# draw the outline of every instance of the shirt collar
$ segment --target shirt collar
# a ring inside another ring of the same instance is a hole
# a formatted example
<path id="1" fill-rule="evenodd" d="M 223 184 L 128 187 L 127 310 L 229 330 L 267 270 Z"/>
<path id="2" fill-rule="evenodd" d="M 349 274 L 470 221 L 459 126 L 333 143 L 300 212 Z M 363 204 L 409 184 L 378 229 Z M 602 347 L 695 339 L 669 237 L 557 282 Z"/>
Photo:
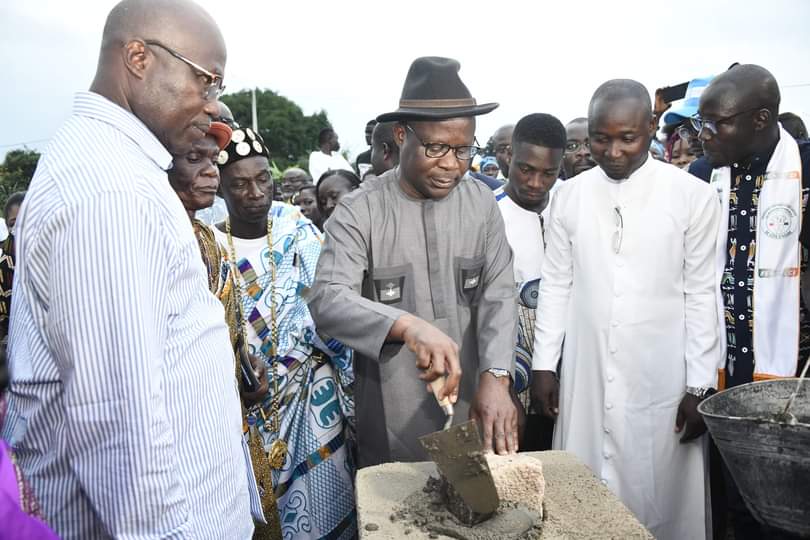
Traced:
<path id="1" fill-rule="evenodd" d="M 98 120 L 109 124 L 120 131 L 138 145 L 145 154 L 163 170 L 170 170 L 172 163 L 172 156 L 149 129 L 135 115 L 104 97 L 94 92 L 78 92 L 74 99 L 74 114 Z"/>

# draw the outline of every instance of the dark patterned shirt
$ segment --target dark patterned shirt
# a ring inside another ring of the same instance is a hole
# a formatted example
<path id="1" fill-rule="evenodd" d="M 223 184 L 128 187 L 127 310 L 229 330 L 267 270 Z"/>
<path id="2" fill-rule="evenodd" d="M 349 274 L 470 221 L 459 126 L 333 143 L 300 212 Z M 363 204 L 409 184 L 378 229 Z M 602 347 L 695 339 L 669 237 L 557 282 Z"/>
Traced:
<path id="1" fill-rule="evenodd" d="M 721 288 L 725 309 L 727 351 L 725 387 L 732 387 L 752 381 L 755 365 L 753 349 L 753 316 L 752 303 L 755 267 L 757 218 L 759 195 L 763 184 L 768 163 L 775 149 L 775 145 L 768 151 L 754 156 L 744 162 L 731 164 L 731 180 L 726 264 L 721 283 Z M 801 271 L 803 278 L 807 268 L 810 231 L 807 220 L 807 206 L 810 181 L 810 141 L 800 141 L 799 146 L 802 163 L 802 228 L 799 239 L 803 247 L 801 257 Z M 800 304 L 800 328 L 799 359 L 805 359 L 810 353 L 810 313 L 802 297 Z M 705 158 L 700 158 L 689 171 L 708 182 L 712 169 L 705 162 Z M 803 366 L 803 361 L 796 363 Z"/>
<path id="2" fill-rule="evenodd" d="M 0 247 L 0 340 L 8 334 L 12 289 L 14 270 L 14 236 L 10 234 Z"/>

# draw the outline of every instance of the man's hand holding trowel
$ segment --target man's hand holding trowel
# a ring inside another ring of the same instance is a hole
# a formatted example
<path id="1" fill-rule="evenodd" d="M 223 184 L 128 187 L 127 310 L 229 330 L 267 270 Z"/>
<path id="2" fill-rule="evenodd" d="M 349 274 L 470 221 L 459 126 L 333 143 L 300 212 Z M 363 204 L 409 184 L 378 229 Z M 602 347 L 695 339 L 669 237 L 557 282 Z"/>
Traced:
<path id="1" fill-rule="evenodd" d="M 391 328 L 389 338 L 403 341 L 416 357 L 416 367 L 423 371 L 419 378 L 428 383 L 428 391 L 433 393 L 447 415 L 452 417 L 452 405 L 458 399 L 458 388 L 462 372 L 459 360 L 459 347 L 449 336 L 428 322 L 416 316 L 407 314 L 400 317 Z M 483 449 L 487 452 L 494 451 L 501 455 L 518 452 L 518 413 L 509 391 L 512 379 L 508 376 L 497 376 L 488 370 L 480 375 L 478 387 L 470 411 L 470 417 L 475 419 L 483 434 Z"/>

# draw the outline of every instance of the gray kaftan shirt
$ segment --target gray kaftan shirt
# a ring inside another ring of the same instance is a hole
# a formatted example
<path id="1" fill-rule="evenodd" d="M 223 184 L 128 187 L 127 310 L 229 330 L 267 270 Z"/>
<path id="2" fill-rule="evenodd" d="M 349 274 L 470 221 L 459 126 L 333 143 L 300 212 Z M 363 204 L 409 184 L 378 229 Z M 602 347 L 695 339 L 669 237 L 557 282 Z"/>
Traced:
<path id="1" fill-rule="evenodd" d="M 355 349 L 357 435 L 360 467 L 384 462 L 426 460 L 417 438 L 442 428 L 444 414 L 419 377 L 414 355 L 402 343 L 384 343 L 391 327 L 400 316 L 408 312 L 434 324 L 458 343 L 463 374 L 456 406 L 456 422 L 466 421 L 481 372 L 494 367 L 514 372 L 514 344 L 516 337 L 516 299 L 511 253 L 500 211 L 489 187 L 467 176 L 442 200 L 413 199 L 400 188 L 398 167 L 377 178 L 368 176 L 361 188 L 345 196 L 325 225 L 325 242 L 310 297 L 309 308 L 319 330 Z"/>

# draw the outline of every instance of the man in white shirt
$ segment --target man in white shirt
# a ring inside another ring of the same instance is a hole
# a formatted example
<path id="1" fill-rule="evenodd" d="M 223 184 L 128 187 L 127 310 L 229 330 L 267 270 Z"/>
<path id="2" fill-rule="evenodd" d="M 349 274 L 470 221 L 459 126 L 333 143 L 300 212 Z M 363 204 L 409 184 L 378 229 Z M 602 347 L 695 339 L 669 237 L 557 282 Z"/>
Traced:
<path id="1" fill-rule="evenodd" d="M 203 138 L 218 110 L 216 98 L 222 92 L 226 55 L 224 40 L 213 19 L 197 5 L 183 0 L 125 0 L 111 10 L 104 29 L 98 69 L 90 91 L 76 94 L 73 113 L 44 151 L 21 209 L 9 346 L 11 380 L 8 415 L 1 434 L 13 447 L 20 466 L 40 503 L 45 520 L 61 538 L 252 538 L 251 501 L 256 519 L 263 519 L 242 433 L 233 353 L 221 303 L 209 292 L 208 279 L 188 216 L 166 177 L 173 154 Z"/>
<path id="2" fill-rule="evenodd" d="M 527 413 L 527 427 L 521 446 L 522 451 L 550 449 L 553 422 L 537 414 L 530 414 L 528 392 L 534 338 L 535 314 L 541 266 L 544 258 L 544 221 L 548 219 L 548 207 L 555 182 L 560 171 L 566 139 L 566 130 L 558 119 L 548 114 L 536 113 L 522 118 L 514 127 L 511 142 L 511 160 L 508 183 L 494 192 L 500 210 L 504 219 L 506 235 L 513 252 L 514 277 L 518 293 L 518 333 L 515 351 L 516 364 L 515 389 Z"/>
<path id="3" fill-rule="evenodd" d="M 319 133 L 319 150 L 312 152 L 309 157 L 309 173 L 316 185 L 324 173 L 328 171 L 342 169 L 354 172 L 353 168 L 345 158 L 339 153 L 340 147 L 338 136 L 332 127 L 325 127 Z"/>
<path id="4" fill-rule="evenodd" d="M 662 540 L 702 539 L 707 537 L 704 425 L 696 405 L 716 386 L 720 355 L 716 296 L 715 245 L 720 209 L 715 191 L 704 182 L 673 166 L 650 158 L 649 147 L 654 127 L 649 93 L 640 83 L 618 79 L 599 86 L 589 107 L 589 134 L 591 153 L 598 166 L 562 183 L 555 192 L 546 231 L 547 249 L 541 275 L 533 364 L 532 394 L 546 416 L 558 416 L 553 447 L 575 453 L 635 514 L 656 537 Z M 557 404 L 558 385 L 554 374 L 565 339 L 560 379 L 562 386 Z"/>

